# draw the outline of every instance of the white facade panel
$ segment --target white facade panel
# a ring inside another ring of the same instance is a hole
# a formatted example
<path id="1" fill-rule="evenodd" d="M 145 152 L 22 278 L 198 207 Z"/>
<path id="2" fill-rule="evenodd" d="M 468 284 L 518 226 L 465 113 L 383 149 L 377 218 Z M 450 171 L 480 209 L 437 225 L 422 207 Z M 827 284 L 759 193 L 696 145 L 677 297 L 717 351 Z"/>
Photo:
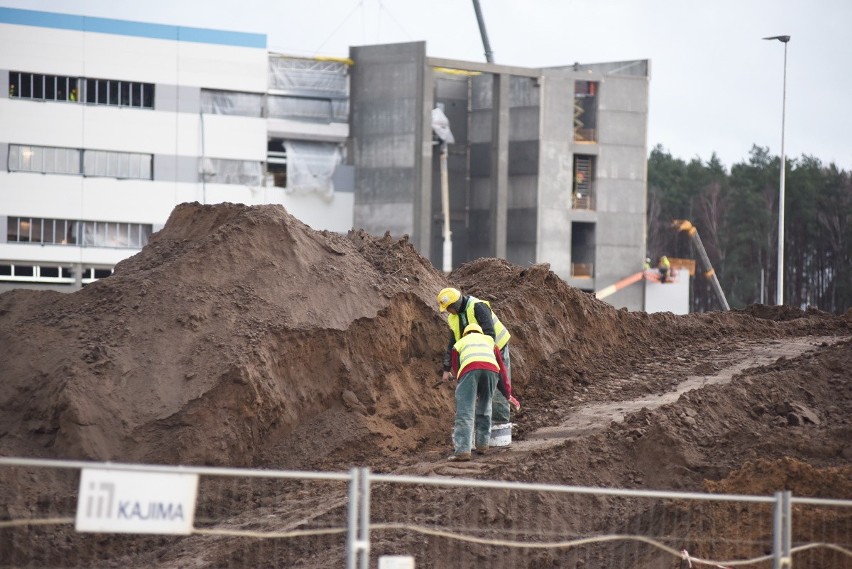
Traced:
<path id="1" fill-rule="evenodd" d="M 90 78 L 99 78 L 154 83 L 179 84 L 178 41 L 86 32 L 84 54 L 85 60 L 83 76 Z"/>
<path id="2" fill-rule="evenodd" d="M 150 109 L 88 105 L 67 102 L 39 101 L 0 98 L 0 142 L 43 146 L 189 156 L 201 156 L 201 129 L 199 116 L 194 114 L 157 112 Z M 235 126 L 237 137 L 245 143 L 244 136 L 254 136 L 258 139 L 250 144 L 252 160 L 265 154 L 265 134 L 264 119 L 250 119 L 231 117 L 215 117 L 236 119 L 250 124 Z M 226 155 L 221 157 L 245 158 L 247 149 L 241 149 L 234 156 Z M 208 143 L 214 135 L 208 134 Z M 262 136 L 256 137 L 261 130 Z"/>
<path id="3" fill-rule="evenodd" d="M 63 147 L 68 148 L 83 148 L 83 105 L 67 102 L 40 101 L 0 98 L 0 142 L 17 144 Z"/>
<path id="4" fill-rule="evenodd" d="M 204 153 L 205 157 L 261 161 L 266 161 L 267 145 L 266 119 L 204 114 Z"/>
<path id="5" fill-rule="evenodd" d="M 80 32 L 58 29 L 6 24 L 0 24 L 0 69 L 62 75 L 81 76 L 84 72 L 84 37 Z"/>
<path id="6" fill-rule="evenodd" d="M 109 178 L 87 178 L 85 181 L 81 208 L 80 219 L 86 220 L 126 222 L 154 224 L 164 222 L 175 205 L 175 182 L 157 182 L 137 180 L 117 180 Z"/>
<path id="7" fill-rule="evenodd" d="M 49 245 L 15 244 L 8 244 L 0 243 L 0 258 L 5 262 L 25 264 L 47 264 L 58 265 L 76 263 L 81 263 L 85 265 L 92 265 L 113 266 L 122 260 L 136 254 L 138 250 L 126 249 L 112 249 L 88 247 Z"/>
<path id="8" fill-rule="evenodd" d="M 201 184 L 177 184 L 173 182 L 157 182 L 142 180 L 117 180 L 110 178 L 87 178 L 80 176 L 0 172 L 0 215 L 57 219 L 112 221 L 149 224 L 164 223 L 174 206 L 183 201 L 200 201 Z"/>
<path id="9" fill-rule="evenodd" d="M 188 42 L 179 42 L 180 69 L 179 84 L 184 85 L 202 86 L 206 88 L 248 92 L 265 93 L 267 89 L 268 55 L 265 50 Z"/>
<path id="10" fill-rule="evenodd" d="M 154 111 L 150 109 L 139 109 L 122 107 L 81 105 L 84 109 L 83 114 L 83 148 L 89 149 L 156 154 L 186 154 L 193 155 L 198 152 L 198 146 L 189 144 L 184 148 L 176 148 L 176 125 L 187 126 L 191 131 L 193 122 L 197 122 L 197 118 Z M 67 125 L 68 129 L 77 125 Z"/>
<path id="11" fill-rule="evenodd" d="M 50 218 L 54 219 L 80 219 L 82 211 L 82 186 L 84 180 L 83 176 L 62 175 L 41 175 L 43 174 L 0 171 L 0 215 L 8 216 Z"/>
<path id="12" fill-rule="evenodd" d="M 206 186 L 200 183 L 198 184 L 175 184 L 175 196 L 174 201 L 168 213 L 162 217 L 162 224 L 164 224 L 170 214 L 172 209 L 179 204 L 184 203 L 191 203 L 196 202 L 204 204 L 213 203 L 206 200 Z"/>

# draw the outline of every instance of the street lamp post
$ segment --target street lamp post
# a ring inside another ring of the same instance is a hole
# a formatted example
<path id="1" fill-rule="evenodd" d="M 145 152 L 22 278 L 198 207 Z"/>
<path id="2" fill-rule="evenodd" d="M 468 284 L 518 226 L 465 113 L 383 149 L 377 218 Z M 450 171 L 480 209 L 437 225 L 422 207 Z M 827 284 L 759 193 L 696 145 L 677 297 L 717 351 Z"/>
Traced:
<path id="1" fill-rule="evenodd" d="M 783 291 L 784 235 L 785 191 L 785 156 L 784 143 L 786 96 L 786 77 L 787 55 L 787 44 L 792 37 L 788 35 L 764 37 L 763 40 L 778 40 L 784 44 L 784 62 L 782 100 L 781 154 L 780 177 L 779 202 L 778 227 L 778 249 L 777 272 L 777 288 L 776 305 L 783 305 Z"/>

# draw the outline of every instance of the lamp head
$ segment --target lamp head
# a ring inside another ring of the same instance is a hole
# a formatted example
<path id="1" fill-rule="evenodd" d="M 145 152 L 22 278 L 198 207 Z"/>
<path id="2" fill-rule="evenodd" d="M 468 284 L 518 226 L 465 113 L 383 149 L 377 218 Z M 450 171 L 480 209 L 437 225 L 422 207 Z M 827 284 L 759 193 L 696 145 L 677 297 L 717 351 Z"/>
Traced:
<path id="1" fill-rule="evenodd" d="M 786 43 L 790 41 L 791 37 L 792 36 L 786 35 L 780 35 L 778 36 L 765 37 L 761 39 L 768 40 L 777 40 L 783 43 Z"/>

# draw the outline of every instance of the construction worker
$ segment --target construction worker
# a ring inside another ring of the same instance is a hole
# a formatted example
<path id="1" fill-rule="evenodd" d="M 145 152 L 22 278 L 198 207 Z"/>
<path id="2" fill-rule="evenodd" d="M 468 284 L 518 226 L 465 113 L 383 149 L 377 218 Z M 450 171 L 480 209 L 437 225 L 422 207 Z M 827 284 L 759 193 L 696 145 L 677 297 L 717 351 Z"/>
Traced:
<path id="1" fill-rule="evenodd" d="M 443 380 L 448 382 L 451 368 L 451 356 L 454 344 L 462 337 L 462 332 L 468 324 L 476 322 L 480 326 L 484 333 L 492 338 L 500 350 L 509 383 L 511 384 L 511 365 L 509 347 L 510 334 L 490 308 L 490 303 L 471 296 L 462 295 L 460 290 L 451 287 L 442 289 L 438 294 L 437 299 L 441 312 L 448 312 L 448 324 L 450 328 L 449 340 L 443 363 Z M 504 396 L 498 392 L 493 399 L 492 420 L 494 424 L 502 424 L 510 422 L 511 409 L 509 403 Z"/>
<path id="2" fill-rule="evenodd" d="M 670 262 L 667 256 L 660 256 L 658 264 L 658 270 L 660 274 L 660 282 L 664 283 L 668 282 L 668 276 L 670 269 Z"/>
<path id="3" fill-rule="evenodd" d="M 512 395 L 500 353 L 493 339 L 484 333 L 481 327 L 475 322 L 467 325 L 464 330 L 463 335 L 453 346 L 451 367 L 458 379 L 455 394 L 456 411 L 453 434 L 454 453 L 447 460 L 460 462 L 471 460 L 471 444 L 474 443 L 477 454 L 486 454 L 488 447 L 492 422 L 491 411 L 495 389 L 500 389 L 504 397 L 519 408 L 520 405 Z"/>

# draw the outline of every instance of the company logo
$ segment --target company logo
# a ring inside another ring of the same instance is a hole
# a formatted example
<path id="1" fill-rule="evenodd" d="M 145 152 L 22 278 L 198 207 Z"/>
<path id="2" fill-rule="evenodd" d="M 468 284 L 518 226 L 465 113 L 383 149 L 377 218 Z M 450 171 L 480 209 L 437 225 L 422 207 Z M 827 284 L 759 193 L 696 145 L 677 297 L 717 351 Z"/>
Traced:
<path id="1" fill-rule="evenodd" d="M 113 506 L 115 490 L 115 484 L 108 482 L 103 482 L 97 483 L 93 481 L 88 484 L 89 490 L 89 494 L 86 501 L 86 517 L 111 517 Z"/>
<path id="2" fill-rule="evenodd" d="M 82 532 L 173 534 L 187 535 L 192 532 L 198 477 L 194 474 L 85 469 L 81 473 L 80 491 L 75 529 Z"/>

